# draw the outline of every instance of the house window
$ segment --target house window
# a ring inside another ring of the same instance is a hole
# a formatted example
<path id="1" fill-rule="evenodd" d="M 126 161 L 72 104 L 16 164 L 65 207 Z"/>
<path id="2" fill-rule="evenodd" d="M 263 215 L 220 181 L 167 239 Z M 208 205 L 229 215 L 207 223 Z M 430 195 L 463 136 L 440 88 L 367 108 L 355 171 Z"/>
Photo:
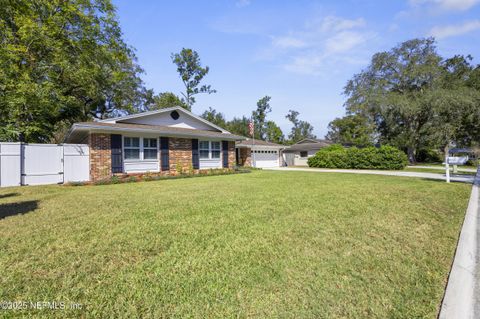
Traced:
<path id="1" fill-rule="evenodd" d="M 220 159 L 221 149 L 221 145 L 219 141 L 199 141 L 199 151 L 200 159 Z"/>
<path id="2" fill-rule="evenodd" d="M 158 157 L 158 143 L 156 138 L 151 138 L 129 137 L 124 137 L 124 156 L 125 160 L 156 160 Z"/>
<path id="3" fill-rule="evenodd" d="M 304 157 L 302 158 L 307 157 L 308 157 L 308 152 L 306 151 L 301 151 L 300 153 L 300 157 Z"/>
<path id="4" fill-rule="evenodd" d="M 125 158 L 126 160 L 131 159 L 140 159 L 140 138 L 136 137 L 125 137 L 124 140 L 124 146 Z"/>
<path id="5" fill-rule="evenodd" d="M 216 141 L 217 142 L 211 142 L 211 155 L 212 159 L 220 159 L 220 142 Z"/>
<path id="6" fill-rule="evenodd" d="M 209 159 L 209 141 L 200 141 L 199 144 L 199 151 L 200 159 Z"/>
<path id="7" fill-rule="evenodd" d="M 157 159 L 158 154 L 157 149 L 157 139 L 155 138 L 144 138 L 143 141 L 143 149 L 144 159 Z"/>

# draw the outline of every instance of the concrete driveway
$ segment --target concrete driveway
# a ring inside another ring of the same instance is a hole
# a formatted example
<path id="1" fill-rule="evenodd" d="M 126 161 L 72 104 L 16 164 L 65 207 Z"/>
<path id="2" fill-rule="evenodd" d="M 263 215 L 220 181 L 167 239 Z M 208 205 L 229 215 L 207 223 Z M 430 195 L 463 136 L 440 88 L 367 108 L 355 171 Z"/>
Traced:
<path id="1" fill-rule="evenodd" d="M 339 169 L 330 169 L 312 168 L 304 167 L 306 168 L 294 167 L 279 167 L 277 168 L 264 168 L 269 170 L 288 171 L 300 171 L 316 173 L 340 173 L 363 174 L 381 175 L 392 176 L 396 176 L 411 177 L 429 179 L 440 180 L 444 180 L 446 179 L 444 174 L 417 172 L 394 171 L 374 170 L 361 170 Z M 473 183 L 474 179 L 474 175 L 455 175 L 451 174 L 451 182 L 456 182 Z"/>

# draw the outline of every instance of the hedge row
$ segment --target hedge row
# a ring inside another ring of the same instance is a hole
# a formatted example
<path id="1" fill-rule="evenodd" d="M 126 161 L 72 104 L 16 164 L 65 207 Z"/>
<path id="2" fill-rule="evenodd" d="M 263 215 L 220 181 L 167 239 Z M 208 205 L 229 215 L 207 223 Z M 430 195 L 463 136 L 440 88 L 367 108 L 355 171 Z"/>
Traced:
<path id="1" fill-rule="evenodd" d="M 253 169 L 247 168 L 236 168 L 234 169 L 216 169 L 200 170 L 197 174 L 187 173 L 183 173 L 176 175 L 162 175 L 158 173 L 149 173 L 130 175 L 129 174 L 117 175 L 104 179 L 99 180 L 92 182 L 93 181 L 79 182 L 71 182 L 65 185 L 70 186 L 102 185 L 118 184 L 135 182 L 150 181 L 154 181 L 172 179 L 189 178 L 207 176 L 211 176 L 228 175 L 235 174 L 248 173 Z"/>
<path id="2" fill-rule="evenodd" d="M 357 148 L 356 147 L 346 148 L 340 145 L 332 145 L 322 149 L 313 156 L 308 159 L 308 163 L 309 167 L 326 168 L 355 169 L 374 169 L 397 170 L 404 169 L 408 163 L 406 154 L 394 147 L 388 146 L 375 147 Z"/>

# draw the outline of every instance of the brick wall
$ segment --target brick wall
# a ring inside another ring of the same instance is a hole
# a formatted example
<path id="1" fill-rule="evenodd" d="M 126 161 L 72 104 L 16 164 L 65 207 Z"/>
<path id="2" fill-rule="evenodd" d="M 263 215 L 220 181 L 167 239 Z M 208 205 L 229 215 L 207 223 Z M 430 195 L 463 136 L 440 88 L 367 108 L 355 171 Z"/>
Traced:
<path id="1" fill-rule="evenodd" d="M 89 135 L 90 157 L 90 179 L 93 181 L 99 180 L 107 178 L 111 176 L 111 139 L 110 134 L 103 134 L 93 133 Z"/>
<path id="2" fill-rule="evenodd" d="M 91 133 L 89 137 L 90 155 L 90 180 L 95 181 L 111 177 L 111 139 L 110 134 Z M 163 174 L 177 174 L 177 168 L 180 168 L 184 173 L 189 172 L 192 168 L 192 143 L 191 139 L 185 138 L 175 138 L 171 137 L 169 140 L 169 165 L 170 171 L 164 171 Z M 229 168 L 233 168 L 235 165 L 235 143 L 228 141 L 228 158 Z M 159 161 L 162 159 L 159 153 Z"/>
<path id="3" fill-rule="evenodd" d="M 234 168 L 234 167 L 236 163 L 235 152 L 235 142 L 233 141 L 229 141 L 228 144 L 228 168 Z"/>
<path id="4" fill-rule="evenodd" d="M 169 161 L 170 171 L 173 173 L 177 172 L 177 166 L 181 167 L 182 171 L 185 172 L 189 171 L 192 167 L 192 140 L 183 138 L 175 138 L 171 137 L 169 140 Z"/>

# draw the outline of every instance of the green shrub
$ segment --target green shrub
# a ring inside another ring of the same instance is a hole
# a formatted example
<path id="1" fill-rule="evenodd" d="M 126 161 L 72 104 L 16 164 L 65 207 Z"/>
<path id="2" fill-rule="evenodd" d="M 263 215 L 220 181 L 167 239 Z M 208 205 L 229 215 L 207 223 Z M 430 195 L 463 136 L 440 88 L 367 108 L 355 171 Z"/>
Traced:
<path id="1" fill-rule="evenodd" d="M 252 170 L 246 169 L 211 169 L 207 170 L 201 170 L 196 173 L 198 174 L 187 173 L 185 170 L 183 174 L 169 175 L 162 175 L 158 173 L 154 173 L 150 172 L 144 174 L 138 175 L 130 175 L 126 174 L 119 176 L 114 176 L 92 182 L 72 182 L 67 184 L 74 186 L 91 185 L 106 185 L 124 183 L 130 183 L 144 181 L 154 181 L 170 179 L 176 179 L 197 177 L 206 176 L 226 175 L 235 174 L 248 173 Z"/>
<path id="2" fill-rule="evenodd" d="M 399 170 L 404 169 L 408 162 L 406 154 L 396 148 L 389 146 L 358 148 L 354 147 L 346 148 L 340 145 L 332 145 L 322 149 L 313 156 L 308 159 L 308 163 L 309 167 L 328 168 L 353 169 L 376 169 Z"/>
<path id="3" fill-rule="evenodd" d="M 480 165 L 480 161 L 478 160 L 473 159 L 469 159 L 466 163 L 466 165 L 473 166 L 478 166 Z"/>
<path id="4" fill-rule="evenodd" d="M 118 176 L 116 175 L 115 175 L 111 177 L 110 180 L 111 184 L 116 184 L 120 183 L 120 180 Z"/>

